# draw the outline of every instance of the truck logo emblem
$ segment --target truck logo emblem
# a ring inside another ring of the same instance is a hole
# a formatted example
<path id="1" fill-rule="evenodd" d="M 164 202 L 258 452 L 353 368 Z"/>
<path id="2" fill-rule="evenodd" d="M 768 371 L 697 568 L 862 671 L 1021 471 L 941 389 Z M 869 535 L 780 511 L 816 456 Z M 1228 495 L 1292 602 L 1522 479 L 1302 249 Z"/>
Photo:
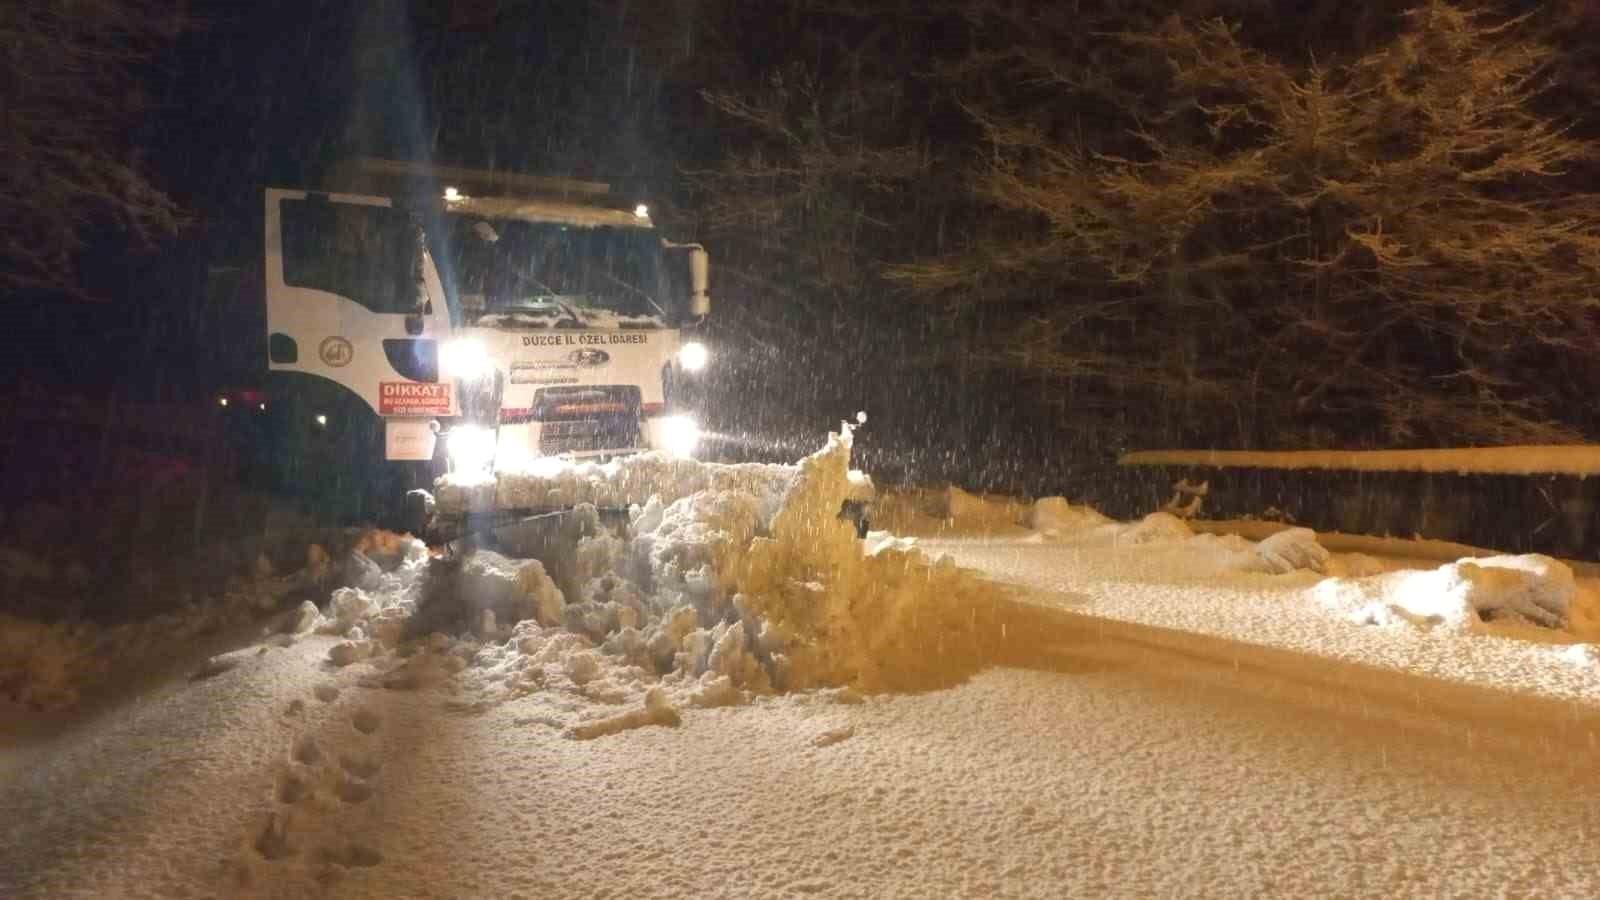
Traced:
<path id="1" fill-rule="evenodd" d="M 589 367 L 601 366 L 609 362 L 610 356 L 606 351 L 594 348 L 582 348 L 568 353 L 568 360 L 576 366 Z"/>
<path id="2" fill-rule="evenodd" d="M 336 368 L 346 366 L 353 360 L 354 350 L 352 343 L 347 339 L 341 336 L 333 336 L 325 338 L 320 344 L 318 351 L 320 359 L 328 366 Z"/>

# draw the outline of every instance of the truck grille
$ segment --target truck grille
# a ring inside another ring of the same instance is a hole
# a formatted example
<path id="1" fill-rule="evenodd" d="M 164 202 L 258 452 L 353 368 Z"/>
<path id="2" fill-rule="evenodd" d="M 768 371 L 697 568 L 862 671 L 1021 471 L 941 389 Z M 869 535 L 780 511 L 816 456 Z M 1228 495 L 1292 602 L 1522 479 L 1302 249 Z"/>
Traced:
<path id="1" fill-rule="evenodd" d="M 637 424 L 594 419 L 582 420 L 544 423 L 540 431 L 539 450 L 544 455 L 556 455 L 566 453 L 614 450 L 635 450 L 637 431 Z"/>

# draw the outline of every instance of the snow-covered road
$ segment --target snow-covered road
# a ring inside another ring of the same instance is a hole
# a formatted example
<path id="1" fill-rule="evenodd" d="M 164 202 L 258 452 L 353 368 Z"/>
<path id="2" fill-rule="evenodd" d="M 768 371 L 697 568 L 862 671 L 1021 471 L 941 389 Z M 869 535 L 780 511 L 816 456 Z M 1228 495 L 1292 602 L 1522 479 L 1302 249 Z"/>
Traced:
<path id="1" fill-rule="evenodd" d="M 1590 897 L 1600 877 L 1588 836 L 1600 834 L 1593 724 L 1585 714 L 1545 729 L 1492 702 L 1462 718 L 1436 717 L 1427 681 L 1408 683 L 1398 697 L 1351 686 L 1346 665 L 1307 658 L 1295 674 L 1213 641 L 1178 646 L 1137 625 L 1109 626 L 996 593 L 970 643 L 950 648 L 923 691 L 866 697 L 798 693 L 725 709 L 689 710 L 679 728 L 649 727 L 582 742 L 528 717 L 518 702 L 464 706 L 443 689 L 395 690 L 360 687 L 361 666 L 333 670 L 320 661 L 333 638 L 309 637 L 291 647 L 240 653 L 239 666 L 203 681 L 177 682 L 49 740 L 9 748 L 0 793 L 0 895 L 23 897 L 397 897 L 1402 895 Z M 1472 711 L 1470 699 L 1439 686 L 1442 708 Z M 1065 606 L 1081 596 L 1031 599 Z"/>
<path id="2" fill-rule="evenodd" d="M 1547 698 L 1600 708 L 1600 671 L 1591 658 L 1570 653 L 1579 636 L 1570 631 L 1480 623 L 1469 633 L 1445 628 L 1363 627 L 1339 621 L 1313 599 L 1313 589 L 1325 576 L 1310 571 L 1270 574 L 1241 571 L 1208 535 L 1197 539 L 1128 546 L 1042 542 L 1027 538 L 923 538 L 920 545 L 930 555 L 946 555 L 991 580 L 1021 587 L 1041 604 L 1109 620 L 1294 652 L 1401 673 L 1417 674 L 1494 689 L 1516 689 Z M 1579 606 L 1572 611 L 1572 630 L 1594 632 L 1593 611 Z M 1431 561 L 1413 563 L 1422 570 L 1438 564 Z"/>
<path id="3" fill-rule="evenodd" d="M 1590 836 L 1600 834 L 1600 667 L 1587 640 L 1600 631 L 1600 592 L 1551 559 L 1518 556 L 1391 573 L 1392 561 L 1330 554 L 1304 529 L 1260 541 L 1197 534 L 1168 513 L 1122 524 L 1052 497 L 1022 511 L 952 494 L 945 513 L 970 536 L 952 539 L 948 521 L 907 516 L 939 537 L 916 542 L 877 532 L 862 542 L 837 512 L 862 480 L 848 472 L 849 428 L 794 468 L 676 464 L 663 476 L 649 459 L 562 472 L 564 490 L 671 489 L 634 509 L 625 535 L 573 518 L 568 550 L 519 561 L 486 550 L 440 559 L 411 538 L 367 534 L 345 561 L 346 586 L 283 613 L 221 660 L 196 660 L 50 730 L 1 730 L 0 897 L 525 897 L 1596 896 L 1600 875 Z M 146 642 L 144 660 L 196 643 L 142 627 L 115 639 L 23 623 L 5 643 L 22 696 L 71 696 L 81 664 L 107 647 Z M 309 547 L 304 573 L 259 578 L 238 595 L 247 608 L 287 607 L 293 584 L 329 591 L 329 555 Z M 518 489 L 549 491 L 550 478 L 530 473 Z"/>

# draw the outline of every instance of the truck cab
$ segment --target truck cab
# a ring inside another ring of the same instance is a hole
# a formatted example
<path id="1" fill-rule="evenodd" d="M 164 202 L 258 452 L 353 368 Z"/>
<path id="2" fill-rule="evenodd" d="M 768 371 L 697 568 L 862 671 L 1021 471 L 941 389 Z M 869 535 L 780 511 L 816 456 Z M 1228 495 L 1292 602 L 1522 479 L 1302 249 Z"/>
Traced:
<path id="1" fill-rule="evenodd" d="M 539 460 L 619 455 L 654 450 L 692 456 L 700 433 L 681 389 L 708 361 L 695 332 L 709 311 L 705 250 L 662 240 L 644 207 L 612 197 L 606 185 L 379 160 L 357 160 L 336 175 L 337 190 L 266 189 L 264 271 L 269 383 L 283 446 L 274 452 L 284 466 L 325 483 L 331 471 L 340 485 L 392 500 L 450 468 L 473 471 L 525 467 Z"/>

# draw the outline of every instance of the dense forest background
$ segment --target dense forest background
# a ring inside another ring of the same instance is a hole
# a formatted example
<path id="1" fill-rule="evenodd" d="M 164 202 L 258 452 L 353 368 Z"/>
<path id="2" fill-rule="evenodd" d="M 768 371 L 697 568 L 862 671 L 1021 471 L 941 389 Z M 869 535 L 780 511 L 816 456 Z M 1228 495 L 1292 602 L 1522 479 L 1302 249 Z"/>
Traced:
<path id="1" fill-rule="evenodd" d="M 0 183 L 9 214 L 1 229 L 12 365 L 37 388 L 180 394 L 250 377 L 256 345 L 205 297 L 205 271 L 248 248 L 262 184 L 305 185 L 344 156 L 377 155 L 601 179 L 650 203 L 669 237 L 704 241 L 713 253 L 716 371 L 712 423 L 730 455 L 793 457 L 838 419 L 866 409 L 865 449 L 880 474 L 1040 492 L 1129 448 L 1165 446 L 1299 448 L 1577 441 L 1600 438 L 1592 397 L 1600 390 L 1600 199 L 1596 195 L 1599 18 L 1587 2 L 1366 3 L 1247 0 L 859 0 L 432 0 L 261 4 L 22 0 L 0 11 L 5 116 Z"/>

